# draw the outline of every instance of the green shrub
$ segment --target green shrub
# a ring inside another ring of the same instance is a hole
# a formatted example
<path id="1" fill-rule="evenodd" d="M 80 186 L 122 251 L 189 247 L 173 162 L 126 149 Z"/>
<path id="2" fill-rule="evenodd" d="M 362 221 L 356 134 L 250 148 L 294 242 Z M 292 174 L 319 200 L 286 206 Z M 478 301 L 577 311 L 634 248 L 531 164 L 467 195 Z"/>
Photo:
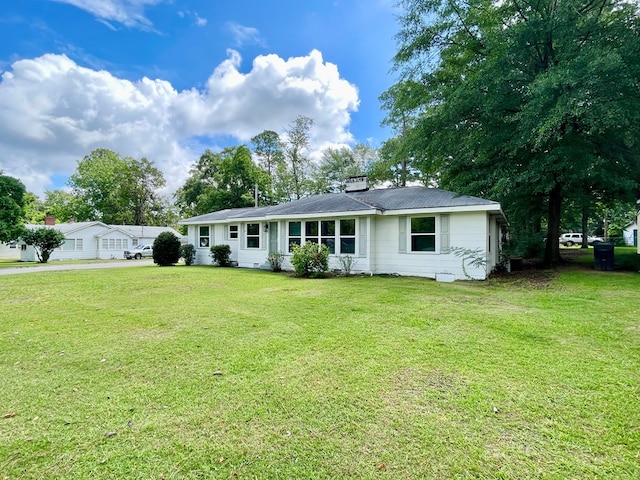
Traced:
<path id="1" fill-rule="evenodd" d="M 223 267 L 227 267 L 231 264 L 230 260 L 231 250 L 229 245 L 223 245 L 213 245 L 210 249 L 213 260 L 218 266 Z"/>
<path id="2" fill-rule="evenodd" d="M 168 266 L 173 265 L 179 261 L 180 255 L 180 239 L 174 234 L 168 231 L 160 233 L 153 243 L 153 261 L 160 266 Z"/>
<path id="3" fill-rule="evenodd" d="M 56 229 L 45 227 L 40 227 L 33 230 L 28 229 L 24 229 L 21 235 L 22 240 L 28 245 L 33 246 L 40 263 L 46 263 L 54 249 L 63 245 L 65 241 L 65 237 L 63 233 Z"/>
<path id="4" fill-rule="evenodd" d="M 276 272 L 280 272 L 282 269 L 282 265 L 284 258 L 284 254 L 279 252 L 277 252 L 270 254 L 267 258 L 267 259 L 272 269 L 272 271 Z"/>
<path id="5" fill-rule="evenodd" d="M 190 244 L 184 244 L 186 245 L 181 245 L 180 250 L 180 257 L 184 259 L 185 265 L 189 266 L 193 264 L 195 259 L 196 254 L 196 250 L 194 245 Z"/>
<path id="6" fill-rule="evenodd" d="M 293 253 L 291 261 L 298 276 L 308 277 L 310 276 L 317 277 L 321 276 L 328 271 L 328 264 L 329 248 L 325 245 L 309 242 L 307 242 L 303 245 L 293 245 Z"/>

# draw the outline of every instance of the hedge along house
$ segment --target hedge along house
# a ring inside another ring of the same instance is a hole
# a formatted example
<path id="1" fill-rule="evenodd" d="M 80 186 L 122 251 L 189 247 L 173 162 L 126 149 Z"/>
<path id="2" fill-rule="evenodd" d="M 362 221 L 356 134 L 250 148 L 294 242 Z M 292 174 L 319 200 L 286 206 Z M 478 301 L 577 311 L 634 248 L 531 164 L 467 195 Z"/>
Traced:
<path id="1" fill-rule="evenodd" d="M 170 231 L 182 240 L 182 235 L 169 227 L 118 225 L 108 225 L 99 221 L 56 223 L 55 217 L 47 217 L 44 225 L 38 225 L 26 224 L 25 228 L 34 229 L 41 227 L 54 228 L 62 232 L 65 237 L 65 241 L 63 245 L 52 252 L 50 260 L 77 260 L 100 259 L 124 259 L 124 251 L 133 248 L 139 244 L 151 244 L 162 231 Z M 37 261 L 35 249 L 21 242 L 17 242 L 20 248 L 20 261 Z"/>
<path id="2" fill-rule="evenodd" d="M 381 189 L 348 189 L 343 193 L 316 195 L 276 206 L 228 209 L 181 220 L 180 224 L 188 226 L 188 242 L 196 246 L 196 264 L 211 264 L 209 250 L 212 245 L 227 244 L 231 249 L 231 259 L 241 267 L 254 268 L 268 268 L 267 256 L 277 252 L 285 254 L 283 268 L 292 269 L 291 260 L 292 245 L 311 241 L 328 245 L 330 269 L 341 269 L 340 256 L 351 255 L 355 261 L 351 271 L 355 273 L 407 275 L 451 280 L 472 278 L 484 280 L 499 262 L 503 229 L 507 222 L 499 203 L 470 196 L 460 196 L 448 191 L 418 186 Z M 463 268 L 461 257 L 452 252 L 453 248 L 471 250 L 486 261 L 486 268 L 481 265 Z"/>

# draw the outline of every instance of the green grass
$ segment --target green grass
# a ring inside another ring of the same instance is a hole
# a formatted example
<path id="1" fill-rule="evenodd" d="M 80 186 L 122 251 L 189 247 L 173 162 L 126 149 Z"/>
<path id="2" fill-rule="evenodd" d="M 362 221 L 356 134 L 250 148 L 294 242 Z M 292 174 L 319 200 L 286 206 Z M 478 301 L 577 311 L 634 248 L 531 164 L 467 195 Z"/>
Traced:
<path id="1" fill-rule="evenodd" d="M 217 268 L 140 266 L 136 268 L 40 273 L 0 277 L 0 417 L 0 446 L 0 473 L 3 479 L 138 478 L 142 479 L 261 478 L 438 478 L 524 479 L 529 478 L 640 478 L 640 339 L 639 274 L 572 269 L 479 282 L 437 283 L 431 280 L 397 277 L 360 277 L 305 280 L 267 272 Z"/>

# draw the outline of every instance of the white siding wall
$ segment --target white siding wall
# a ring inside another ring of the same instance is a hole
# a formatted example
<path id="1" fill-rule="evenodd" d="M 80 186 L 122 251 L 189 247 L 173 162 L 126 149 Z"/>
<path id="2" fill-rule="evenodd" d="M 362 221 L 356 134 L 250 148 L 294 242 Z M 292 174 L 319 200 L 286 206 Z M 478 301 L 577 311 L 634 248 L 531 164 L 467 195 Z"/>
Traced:
<path id="1" fill-rule="evenodd" d="M 104 232 L 104 227 L 99 225 L 94 225 L 75 232 L 64 234 L 67 239 L 82 239 L 82 250 L 63 250 L 62 247 L 54 250 L 51 255 L 50 260 L 74 260 L 97 259 L 98 258 L 98 240 L 95 235 Z"/>
<path id="2" fill-rule="evenodd" d="M 239 224 L 238 259 L 237 257 L 238 266 L 245 268 L 259 268 L 267 262 L 269 237 L 268 232 L 264 232 L 264 222 L 253 221 L 248 223 L 259 223 L 260 227 L 260 235 L 259 248 L 247 248 L 246 235 L 247 237 L 247 224 L 243 223 Z"/>
<path id="3" fill-rule="evenodd" d="M 8 244 L 4 243 L 0 243 L 0 258 L 15 259 L 20 259 L 20 246 L 16 244 L 13 244 L 13 248 Z"/>
<path id="4" fill-rule="evenodd" d="M 406 234 L 403 238 L 406 244 L 404 249 L 406 253 L 401 253 L 400 238 L 400 226 L 399 217 L 394 216 L 384 217 L 375 217 L 375 236 L 373 273 L 386 274 L 394 274 L 435 278 L 437 273 L 449 273 L 454 275 L 456 279 L 466 279 L 462 267 L 462 259 L 452 254 L 440 253 L 442 246 L 440 223 L 440 217 L 436 215 L 436 252 L 410 252 L 410 228 L 408 224 Z M 471 249 L 481 248 L 484 252 L 487 247 L 487 214 L 482 213 L 455 213 L 449 215 L 449 244 L 451 248 L 460 247 Z M 484 279 L 485 275 L 484 270 L 467 267 L 467 271 L 473 278 Z"/>
<path id="5" fill-rule="evenodd" d="M 484 212 L 450 213 L 442 221 L 440 215 L 436 215 L 436 252 L 411 252 L 411 241 L 409 217 L 403 217 L 406 222 L 406 232 L 401 235 L 399 216 L 379 216 L 357 219 L 355 264 L 351 273 L 394 274 L 435 278 L 438 273 L 449 273 L 461 280 L 467 279 L 462 269 L 462 258 L 450 253 L 442 253 L 448 246 L 454 248 L 459 247 L 472 250 L 479 249 L 487 256 L 488 272 L 497 263 L 499 252 L 500 232 L 498 223 Z M 244 268 L 259 268 L 267 265 L 269 234 L 264 231 L 264 222 L 260 222 L 260 248 L 246 248 L 246 224 L 239 223 L 239 237 L 237 241 L 228 239 L 226 233 L 227 225 L 209 225 L 212 233 L 210 245 L 223 244 L 230 245 L 232 253 L 231 258 Z M 209 248 L 199 248 L 198 243 L 199 226 L 189 225 L 188 230 L 188 242 L 196 246 L 196 264 L 205 265 L 211 264 Z M 278 225 L 279 251 L 286 254 L 282 265 L 285 270 L 292 270 L 291 257 L 286 247 L 287 225 L 286 221 L 280 221 Z M 485 269 L 467 266 L 467 273 L 477 279 L 485 279 Z M 341 269 L 338 255 L 331 255 L 329 259 L 330 269 Z M 491 244 L 491 253 L 489 253 L 489 240 Z M 401 238 L 404 245 L 401 249 Z"/>

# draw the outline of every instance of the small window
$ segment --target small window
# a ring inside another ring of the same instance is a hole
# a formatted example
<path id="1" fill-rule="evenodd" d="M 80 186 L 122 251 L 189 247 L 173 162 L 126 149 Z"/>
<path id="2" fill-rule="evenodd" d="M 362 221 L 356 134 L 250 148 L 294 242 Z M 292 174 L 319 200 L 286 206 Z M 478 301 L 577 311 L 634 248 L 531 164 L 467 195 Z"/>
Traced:
<path id="1" fill-rule="evenodd" d="M 260 223 L 254 223 L 252 224 L 247 224 L 247 248 L 260 248 Z"/>
<path id="2" fill-rule="evenodd" d="M 290 253 L 293 249 L 293 245 L 301 245 L 301 222 L 288 222 L 288 249 Z"/>
<path id="3" fill-rule="evenodd" d="M 411 219 L 411 251 L 416 252 L 435 252 L 436 241 L 435 234 L 435 217 L 416 217 Z"/>
<path id="4" fill-rule="evenodd" d="M 228 238 L 231 239 L 238 239 L 238 225 L 229 225 L 228 230 Z"/>
<path id="5" fill-rule="evenodd" d="M 210 246 L 210 227 L 208 226 L 200 226 L 199 229 L 199 235 L 198 244 L 200 247 L 207 248 Z"/>

